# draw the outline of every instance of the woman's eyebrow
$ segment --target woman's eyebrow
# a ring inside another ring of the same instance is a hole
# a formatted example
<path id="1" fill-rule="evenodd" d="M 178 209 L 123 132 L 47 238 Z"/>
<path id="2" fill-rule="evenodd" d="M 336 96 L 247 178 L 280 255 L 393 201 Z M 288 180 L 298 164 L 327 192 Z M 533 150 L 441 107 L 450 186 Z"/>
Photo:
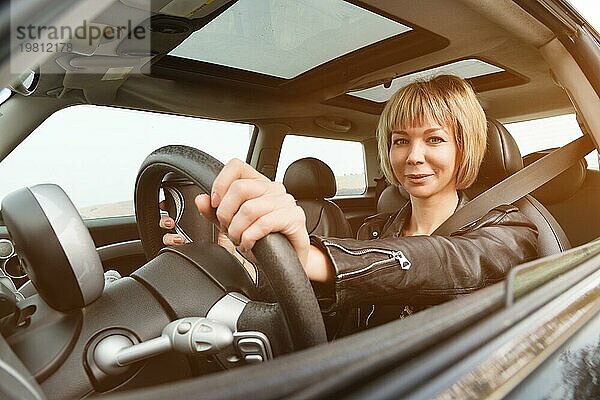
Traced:
<path id="1" fill-rule="evenodd" d="M 432 128 L 425 130 L 424 134 L 428 134 L 433 133 L 439 131 L 443 131 L 441 132 L 447 133 L 445 129 L 442 127 L 434 127 L 436 128 Z"/>
<path id="2" fill-rule="evenodd" d="M 449 133 L 442 127 L 435 127 L 433 128 L 425 129 L 424 134 L 428 134 L 433 133 L 439 131 L 441 131 L 447 134 Z M 401 130 L 393 130 L 391 133 L 392 135 L 397 134 L 402 134 L 407 135 L 408 133 L 407 131 Z"/>

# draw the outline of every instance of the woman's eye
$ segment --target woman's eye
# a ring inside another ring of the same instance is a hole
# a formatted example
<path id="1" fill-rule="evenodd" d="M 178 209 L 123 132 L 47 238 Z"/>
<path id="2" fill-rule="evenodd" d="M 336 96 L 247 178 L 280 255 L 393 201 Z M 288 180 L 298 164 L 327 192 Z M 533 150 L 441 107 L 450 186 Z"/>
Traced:
<path id="1" fill-rule="evenodd" d="M 446 142 L 445 141 L 443 138 L 436 136 L 432 136 L 434 137 L 431 137 L 427 140 L 431 143 L 435 143 L 434 144 Z"/>
<path id="2" fill-rule="evenodd" d="M 408 140 L 403 138 L 397 138 L 392 141 L 393 145 L 401 145 L 408 144 Z"/>

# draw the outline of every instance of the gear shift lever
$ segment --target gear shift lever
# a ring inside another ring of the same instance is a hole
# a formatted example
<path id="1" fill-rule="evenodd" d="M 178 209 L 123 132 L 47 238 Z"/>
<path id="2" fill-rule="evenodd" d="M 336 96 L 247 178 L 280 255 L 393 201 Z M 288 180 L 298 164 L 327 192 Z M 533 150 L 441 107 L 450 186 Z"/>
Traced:
<path id="1" fill-rule="evenodd" d="M 233 334 L 227 326 L 216 321 L 202 317 L 191 317 L 173 321 L 164 328 L 161 336 L 135 345 L 128 337 L 118 334 L 108 336 L 100 341 L 93 350 L 93 358 L 98 368 L 108 375 L 117 375 L 124 372 L 127 366 L 137 362 L 172 350 L 191 355 L 213 355 L 233 344 Z"/>

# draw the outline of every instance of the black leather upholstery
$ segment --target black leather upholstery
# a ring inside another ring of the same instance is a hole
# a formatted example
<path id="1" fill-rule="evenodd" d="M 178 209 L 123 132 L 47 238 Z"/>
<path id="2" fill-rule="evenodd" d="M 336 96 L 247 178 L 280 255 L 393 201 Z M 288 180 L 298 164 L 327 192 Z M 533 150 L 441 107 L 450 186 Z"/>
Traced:
<path id="1" fill-rule="evenodd" d="M 473 198 L 515 172 L 523 168 L 523 160 L 517 145 L 513 138 L 503 125 L 497 121 L 488 118 L 488 127 L 487 150 L 481 166 L 478 178 L 474 184 L 465 191 L 469 198 Z M 538 227 L 539 232 L 538 243 L 538 250 L 540 257 L 560 252 L 570 248 L 571 246 L 563 230 L 556 220 L 542 204 L 529 194 L 514 204 Z M 403 188 L 388 186 L 382 193 L 378 202 L 377 212 L 391 212 L 396 210 L 407 201 L 408 195 Z M 560 174 L 555 180 L 570 179 L 562 178 Z M 566 174 L 569 170 L 562 173 Z"/>
<path id="2" fill-rule="evenodd" d="M 545 205 L 549 205 L 561 202 L 570 198 L 581 189 L 586 178 L 587 172 L 587 161 L 583 158 L 575 164 L 554 178 L 531 193 L 535 198 Z M 548 149 L 529 154 L 523 157 L 523 163 L 526 166 L 538 160 L 556 149 Z"/>
<path id="3" fill-rule="evenodd" d="M 571 248 L 571 245 L 563 229 L 549 211 L 538 201 L 532 195 L 528 195 L 514 203 L 520 210 L 524 214 L 538 227 L 539 236 L 538 237 L 538 253 L 540 257 L 558 253 Z"/>
<path id="4" fill-rule="evenodd" d="M 409 199 L 409 195 L 403 187 L 398 187 L 393 185 L 389 185 L 381 193 L 377 203 L 377 213 L 389 212 L 393 212 L 401 208 Z"/>
<path id="5" fill-rule="evenodd" d="M 476 181 L 471 187 L 466 190 L 466 193 L 469 198 L 473 198 L 502 180 L 514 173 L 523 168 L 523 161 L 517 144 L 512 136 L 500 122 L 488 118 L 487 145 L 487 150 Z"/>
<path id="6" fill-rule="evenodd" d="M 311 234 L 334 237 L 352 237 L 351 228 L 342 211 L 336 204 L 325 198 L 335 196 L 336 190 L 336 182 L 332 170 L 323 162 L 315 158 L 304 158 L 296 161 L 289 166 L 284 175 L 283 183 L 289 193 L 295 197 L 299 206 L 304 210 L 306 217 L 306 223 L 307 231 Z"/>

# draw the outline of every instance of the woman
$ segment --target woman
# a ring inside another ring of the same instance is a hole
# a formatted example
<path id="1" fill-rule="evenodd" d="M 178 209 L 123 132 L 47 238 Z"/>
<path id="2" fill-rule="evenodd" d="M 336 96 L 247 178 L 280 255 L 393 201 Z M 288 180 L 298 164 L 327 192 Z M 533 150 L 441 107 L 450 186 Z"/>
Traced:
<path id="1" fill-rule="evenodd" d="M 435 304 L 457 295 L 467 293 L 503 279 L 510 268 L 537 257 L 537 229 L 515 206 L 501 206 L 491 211 L 474 224 L 446 237 L 430 234 L 468 200 L 460 190 L 470 186 L 476 179 L 486 146 L 486 118 L 473 90 L 467 82 L 454 76 L 442 75 L 426 81 L 414 82 L 401 89 L 388 101 L 380 118 L 377 134 L 381 169 L 390 183 L 402 186 L 410 194 L 410 200 L 398 213 L 377 215 L 368 219 L 359 230 L 357 239 L 343 239 L 309 236 L 306 231 L 304 213 L 282 184 L 273 182 L 240 160 L 229 161 L 215 181 L 211 193 L 198 196 L 196 202 L 198 210 L 207 218 L 216 207 L 217 226 L 243 252 L 249 252 L 257 240 L 272 232 L 280 232 L 289 239 L 310 279 L 326 289 L 330 301 L 323 307 L 327 310 L 384 302 L 406 304 L 391 317 L 401 317 L 427 305 Z M 168 234 L 164 238 L 165 245 L 176 244 L 177 235 Z M 171 219 L 161 221 L 163 227 L 173 226 Z"/>

